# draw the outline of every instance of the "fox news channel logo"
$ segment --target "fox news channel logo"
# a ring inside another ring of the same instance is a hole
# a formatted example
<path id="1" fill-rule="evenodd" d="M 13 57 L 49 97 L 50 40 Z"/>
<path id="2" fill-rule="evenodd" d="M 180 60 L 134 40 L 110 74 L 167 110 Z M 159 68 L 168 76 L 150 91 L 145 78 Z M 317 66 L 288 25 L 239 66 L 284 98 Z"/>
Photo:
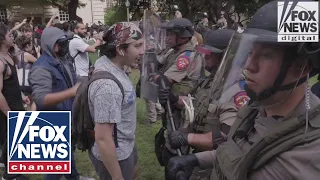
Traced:
<path id="1" fill-rule="evenodd" d="M 280 2 L 279 0 L 278 5 L 278 42 L 319 42 L 319 3 L 312 1 L 292 1 Z"/>
<path id="2" fill-rule="evenodd" d="M 13 174 L 71 174 L 71 112 L 69 111 L 54 112 L 38 111 L 26 112 L 28 111 L 10 111 L 8 114 L 8 150 L 7 148 L 8 156 L 8 173 Z"/>

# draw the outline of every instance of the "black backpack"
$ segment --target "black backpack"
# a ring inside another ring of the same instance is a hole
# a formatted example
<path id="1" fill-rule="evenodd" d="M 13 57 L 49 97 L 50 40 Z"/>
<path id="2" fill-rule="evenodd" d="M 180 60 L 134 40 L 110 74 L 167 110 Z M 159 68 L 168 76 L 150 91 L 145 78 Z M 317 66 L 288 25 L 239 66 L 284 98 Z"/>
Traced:
<path id="1" fill-rule="evenodd" d="M 110 79 L 117 83 L 122 93 L 124 100 L 124 90 L 122 85 L 116 77 L 110 73 L 106 71 L 98 71 L 100 72 L 93 73 L 91 77 L 87 79 L 83 80 L 77 91 L 73 104 L 72 113 L 72 140 L 73 144 L 76 144 L 77 148 L 82 151 L 90 150 L 94 144 L 95 140 L 94 123 L 89 109 L 88 96 L 88 91 L 90 84 L 96 80 L 101 79 Z M 118 147 L 117 136 L 117 128 L 115 123 L 114 128 L 114 140 L 116 147 Z"/>

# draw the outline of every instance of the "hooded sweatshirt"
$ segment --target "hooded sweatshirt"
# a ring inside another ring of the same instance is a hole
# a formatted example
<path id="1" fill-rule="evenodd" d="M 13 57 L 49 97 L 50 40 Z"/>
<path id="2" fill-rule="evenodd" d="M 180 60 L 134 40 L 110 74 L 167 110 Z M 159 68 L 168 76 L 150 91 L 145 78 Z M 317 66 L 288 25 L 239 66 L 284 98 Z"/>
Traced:
<path id="1" fill-rule="evenodd" d="M 44 97 L 51 93 L 60 92 L 72 87 L 74 83 L 74 80 L 71 74 L 71 69 L 68 62 L 61 60 L 55 56 L 54 49 L 55 44 L 57 40 L 66 37 L 63 31 L 55 27 L 49 27 L 44 30 L 41 37 L 41 46 L 43 53 L 39 58 L 33 65 L 30 71 L 29 77 L 29 81 L 32 88 L 32 93 L 33 99 L 37 106 L 37 110 L 72 110 L 72 99 L 66 101 L 56 105 L 52 107 L 44 107 Z"/>

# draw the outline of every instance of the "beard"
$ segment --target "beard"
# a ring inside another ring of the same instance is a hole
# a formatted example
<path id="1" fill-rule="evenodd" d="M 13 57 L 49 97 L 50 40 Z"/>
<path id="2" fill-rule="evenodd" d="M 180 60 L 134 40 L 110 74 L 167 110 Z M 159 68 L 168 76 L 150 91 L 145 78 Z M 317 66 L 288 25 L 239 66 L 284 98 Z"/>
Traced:
<path id="1" fill-rule="evenodd" d="M 86 34 L 84 33 L 78 33 L 78 34 L 81 38 L 85 38 L 86 36 Z"/>

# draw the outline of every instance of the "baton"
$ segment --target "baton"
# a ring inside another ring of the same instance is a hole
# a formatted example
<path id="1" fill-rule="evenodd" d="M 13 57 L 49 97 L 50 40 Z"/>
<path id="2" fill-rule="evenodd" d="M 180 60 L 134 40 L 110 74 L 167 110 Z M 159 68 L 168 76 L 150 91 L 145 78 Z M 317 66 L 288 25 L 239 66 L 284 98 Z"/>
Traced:
<path id="1" fill-rule="evenodd" d="M 171 127 L 174 132 L 176 130 L 172 114 L 170 101 L 168 100 L 167 99 L 167 103 L 166 106 L 167 104 L 167 109 L 169 117 Z M 164 79 L 161 79 L 161 83 L 163 88 L 166 88 L 166 86 L 163 80 Z M 175 150 L 177 151 L 178 156 L 182 156 L 181 150 L 179 149 Z"/>

